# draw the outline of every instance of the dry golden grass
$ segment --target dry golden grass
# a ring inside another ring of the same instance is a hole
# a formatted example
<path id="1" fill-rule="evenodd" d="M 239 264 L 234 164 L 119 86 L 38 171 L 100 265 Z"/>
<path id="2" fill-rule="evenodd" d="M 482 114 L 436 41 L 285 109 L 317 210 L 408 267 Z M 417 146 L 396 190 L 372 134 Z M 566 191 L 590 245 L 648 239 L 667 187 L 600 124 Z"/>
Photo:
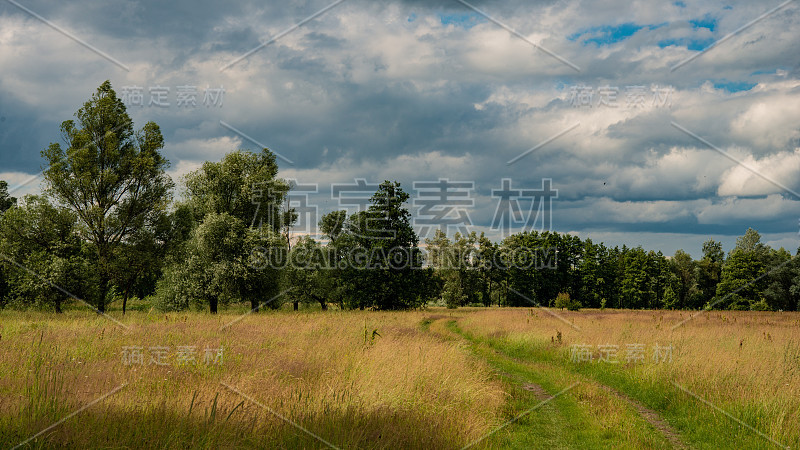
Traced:
<path id="1" fill-rule="evenodd" d="M 237 317 L 231 313 L 214 317 L 204 314 L 130 315 L 123 320 L 131 329 L 125 330 L 104 319 L 75 312 L 59 317 L 44 314 L 3 312 L 0 346 L 0 429 L 2 441 L 14 445 L 76 409 L 125 384 L 123 389 L 47 433 L 45 443 L 71 446 L 139 442 L 166 447 L 204 446 L 311 447 L 324 445 L 220 383 L 224 383 L 339 447 L 455 447 L 475 439 L 497 424 L 505 393 L 486 366 L 457 343 L 444 341 L 420 329 L 420 323 L 429 313 L 328 312 L 324 313 L 256 313 L 226 328 L 220 329 Z M 128 346 L 145 347 L 145 365 L 123 365 L 122 348 Z M 170 347 L 168 365 L 149 365 L 147 349 L 152 346 Z M 197 346 L 197 364 L 177 364 L 177 346 Z M 203 348 L 224 348 L 222 365 L 203 364 Z"/>
<path id="2" fill-rule="evenodd" d="M 263 312 L 226 326 L 239 317 L 233 310 L 214 317 L 204 313 L 170 314 L 131 313 L 123 319 L 129 331 L 93 314 L 74 310 L 59 316 L 44 313 L 0 311 L 0 443 L 14 445 L 123 385 L 121 389 L 28 443 L 29 447 L 292 448 L 325 447 L 323 440 L 340 447 L 379 448 L 458 448 L 478 438 L 520 411 L 510 408 L 521 389 L 499 376 L 487 359 L 472 351 L 470 341 L 450 330 L 450 320 L 471 336 L 490 338 L 515 359 L 515 347 L 529 370 L 562 383 L 583 382 L 569 394 L 586 417 L 594 417 L 597 434 L 643 433 L 647 425 L 628 426 L 637 413 L 628 402 L 604 388 L 605 367 L 658 396 L 677 383 L 783 443 L 800 443 L 800 313 L 705 312 L 673 330 L 673 326 L 690 317 L 688 312 L 596 310 L 557 313 L 581 329 L 575 329 L 543 310 L 483 308 L 413 312 Z M 591 362 L 588 372 L 568 361 L 573 344 L 593 345 L 595 360 L 599 357 L 597 345 L 619 345 L 619 365 Z M 145 347 L 145 365 L 125 365 L 122 359 L 123 346 Z M 170 347 L 166 366 L 148 364 L 148 348 L 154 346 Z M 654 344 L 673 346 L 672 363 L 654 363 L 651 358 Z M 644 362 L 625 363 L 625 344 L 645 344 Z M 197 363 L 181 365 L 176 359 L 177 346 L 195 346 Z M 203 348 L 224 348 L 222 365 L 208 365 L 203 362 Z M 564 424 L 544 422 L 541 431 L 557 436 Z M 685 408 L 709 409 L 706 405 L 686 397 Z M 565 403 L 563 414 L 578 414 Z M 632 435 L 626 442 L 649 442 Z M 420 325 L 428 319 L 430 331 Z"/>

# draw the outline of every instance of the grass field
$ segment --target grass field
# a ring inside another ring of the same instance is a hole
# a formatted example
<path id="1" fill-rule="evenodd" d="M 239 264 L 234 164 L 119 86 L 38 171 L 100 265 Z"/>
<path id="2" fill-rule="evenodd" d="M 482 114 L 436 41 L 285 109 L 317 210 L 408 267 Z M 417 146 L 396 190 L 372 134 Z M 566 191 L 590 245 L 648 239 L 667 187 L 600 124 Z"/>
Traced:
<path id="1" fill-rule="evenodd" d="M 706 312 L 690 319 L 689 312 L 593 310 L 573 312 L 493 308 L 402 312 L 280 311 L 240 316 L 244 311 L 229 310 L 213 317 L 204 313 L 163 314 L 134 311 L 126 316 L 111 312 L 125 327 L 91 313 L 73 310 L 58 316 L 44 313 L 0 311 L 0 442 L 4 447 L 167 448 L 464 448 L 760 448 L 800 446 L 800 313 Z"/>

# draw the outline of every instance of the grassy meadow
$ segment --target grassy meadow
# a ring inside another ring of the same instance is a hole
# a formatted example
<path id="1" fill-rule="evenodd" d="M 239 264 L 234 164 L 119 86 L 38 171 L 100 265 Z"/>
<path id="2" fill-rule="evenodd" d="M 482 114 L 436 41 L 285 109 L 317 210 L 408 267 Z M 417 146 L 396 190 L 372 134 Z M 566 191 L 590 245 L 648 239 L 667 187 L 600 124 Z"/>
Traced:
<path id="1" fill-rule="evenodd" d="M 594 310 L 567 312 L 522 308 L 434 309 L 409 312 L 331 311 L 273 311 L 241 316 L 246 310 L 228 310 L 214 317 L 204 313 L 165 314 L 136 309 L 123 317 L 115 310 L 109 314 L 128 327 L 78 309 L 56 316 L 48 313 L 0 311 L 0 442 L 4 447 L 179 448 L 532 448 L 764 448 L 800 445 L 800 313 L 747 312 L 705 312 L 674 328 L 690 316 L 689 312 Z M 639 358 L 628 359 L 629 344 L 643 349 Z M 576 355 L 577 345 L 584 350 L 581 362 Z M 654 361 L 656 344 L 663 350 Z"/>

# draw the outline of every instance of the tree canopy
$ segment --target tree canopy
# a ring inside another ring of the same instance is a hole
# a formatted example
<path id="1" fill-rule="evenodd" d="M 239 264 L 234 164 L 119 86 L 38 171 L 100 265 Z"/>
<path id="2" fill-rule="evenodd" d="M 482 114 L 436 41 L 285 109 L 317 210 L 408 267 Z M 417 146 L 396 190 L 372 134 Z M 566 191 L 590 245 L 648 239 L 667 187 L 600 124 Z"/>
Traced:
<path id="1" fill-rule="evenodd" d="M 43 172 L 47 194 L 57 202 L 73 210 L 81 224 L 82 239 L 92 243 L 93 263 L 99 276 L 99 289 L 94 301 L 97 309 L 102 312 L 105 308 L 117 251 L 140 229 L 150 227 L 167 208 L 173 183 L 165 172 L 169 163 L 160 153 L 164 143 L 159 127 L 153 122 L 149 122 L 138 132 L 134 131 L 133 124 L 122 101 L 118 97 L 107 80 L 99 87 L 94 95 L 75 114 L 77 121 L 69 120 L 62 123 L 61 129 L 66 148 L 55 142 L 42 152 L 47 167 Z"/>

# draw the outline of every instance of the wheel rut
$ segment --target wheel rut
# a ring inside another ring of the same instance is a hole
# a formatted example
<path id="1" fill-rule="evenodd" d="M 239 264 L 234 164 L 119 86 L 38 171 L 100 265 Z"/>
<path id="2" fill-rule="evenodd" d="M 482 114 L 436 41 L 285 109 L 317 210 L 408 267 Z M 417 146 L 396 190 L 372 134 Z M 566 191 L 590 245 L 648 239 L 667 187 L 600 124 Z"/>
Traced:
<path id="1" fill-rule="evenodd" d="M 639 415 L 661 433 L 668 442 L 675 448 L 683 449 L 688 448 L 681 439 L 680 433 L 676 430 L 657 412 L 647 407 L 637 400 L 630 397 L 606 385 L 598 383 L 598 386 L 613 395 L 625 401 L 636 409 Z"/>
<path id="2" fill-rule="evenodd" d="M 673 427 L 656 411 L 646 406 L 637 400 L 607 385 L 600 383 L 592 379 L 586 381 L 597 386 L 617 398 L 627 403 L 637 412 L 639 416 L 657 430 L 672 447 L 678 449 L 685 449 L 689 448 L 683 441 L 679 432 Z M 533 393 L 536 398 L 541 401 L 547 400 L 553 397 L 543 387 L 537 384 L 529 382 L 518 377 L 502 371 L 496 370 L 497 375 L 512 379 L 523 389 Z M 512 357 L 501 352 L 493 348 L 494 353 L 501 356 L 515 361 L 524 363 L 525 361 Z M 427 320 L 434 321 L 452 317 L 438 316 L 430 316 Z"/>

